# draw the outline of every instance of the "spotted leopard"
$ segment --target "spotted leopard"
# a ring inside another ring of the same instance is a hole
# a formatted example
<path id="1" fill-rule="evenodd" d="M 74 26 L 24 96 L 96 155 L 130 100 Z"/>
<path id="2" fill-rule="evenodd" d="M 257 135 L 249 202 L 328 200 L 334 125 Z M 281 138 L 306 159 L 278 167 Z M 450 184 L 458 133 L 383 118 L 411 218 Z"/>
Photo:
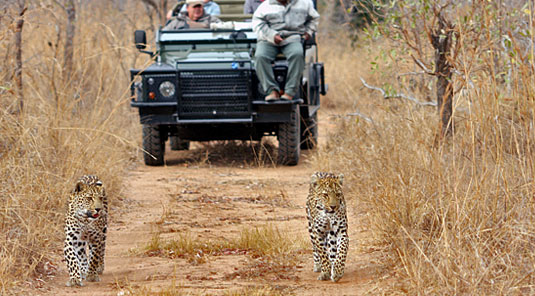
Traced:
<path id="1" fill-rule="evenodd" d="M 65 221 L 65 235 L 64 254 L 69 272 L 69 280 L 65 286 L 83 286 L 83 280 L 92 281 L 100 281 L 99 274 L 103 274 L 104 266 L 105 245 L 107 225 L 108 202 L 104 187 L 102 183 L 97 176 L 91 175 L 85 175 L 77 181 L 74 189 L 70 195 L 68 201 L 68 209 Z M 86 253 L 86 247 L 88 250 L 88 256 Z"/>
<path id="2" fill-rule="evenodd" d="M 343 175 L 336 175 L 331 173 L 321 172 L 317 172 L 312 175 L 310 185 L 309 194 L 307 199 L 306 208 L 308 220 L 308 228 L 311 238 L 313 248 L 314 272 L 321 272 L 317 280 L 326 280 L 330 279 L 335 283 L 343 276 L 349 243 L 349 239 L 347 231 L 347 220 L 345 199 L 342 191 Z"/>

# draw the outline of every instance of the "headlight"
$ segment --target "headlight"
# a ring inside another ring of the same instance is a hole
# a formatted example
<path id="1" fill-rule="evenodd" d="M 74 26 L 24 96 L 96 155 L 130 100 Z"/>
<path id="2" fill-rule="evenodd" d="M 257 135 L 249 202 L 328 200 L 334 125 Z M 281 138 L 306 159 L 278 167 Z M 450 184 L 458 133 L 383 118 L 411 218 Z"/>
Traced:
<path id="1" fill-rule="evenodd" d="M 159 87 L 159 92 L 165 97 L 170 97 L 174 95 L 175 93 L 175 86 L 172 82 L 168 81 L 165 81 L 161 83 Z"/>

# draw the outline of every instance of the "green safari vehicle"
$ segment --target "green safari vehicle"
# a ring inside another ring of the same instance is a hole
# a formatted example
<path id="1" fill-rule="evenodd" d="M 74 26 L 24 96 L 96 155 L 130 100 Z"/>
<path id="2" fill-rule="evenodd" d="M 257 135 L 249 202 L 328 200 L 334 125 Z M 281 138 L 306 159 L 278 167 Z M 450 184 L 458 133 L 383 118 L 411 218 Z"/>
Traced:
<path id="1" fill-rule="evenodd" d="M 213 30 L 207 29 L 167 30 L 159 29 L 155 35 L 155 52 L 146 51 L 146 32 L 139 30 L 135 32 L 136 47 L 153 58 L 154 62 L 145 69 L 131 69 L 131 106 L 138 109 L 143 133 L 144 160 L 146 165 L 156 166 L 164 164 L 165 144 L 169 140 L 171 150 L 187 150 L 191 141 L 236 140 L 260 140 L 265 136 L 276 136 L 278 140 L 277 163 L 285 165 L 297 165 L 302 149 L 312 149 L 317 145 L 318 131 L 317 112 L 320 106 L 320 95 L 326 95 L 323 64 L 318 61 L 318 49 L 314 37 L 303 43 L 305 51 L 305 65 L 298 94 L 290 101 L 267 102 L 255 72 L 255 60 L 256 36 L 246 19 L 252 16 L 228 13 L 221 15 L 220 19 L 231 22 L 232 28 Z M 277 81 L 283 90 L 288 66 L 284 57 L 280 56 L 273 62 L 273 70 Z M 243 0 L 219 0 L 223 13 L 227 5 L 242 8 Z"/>

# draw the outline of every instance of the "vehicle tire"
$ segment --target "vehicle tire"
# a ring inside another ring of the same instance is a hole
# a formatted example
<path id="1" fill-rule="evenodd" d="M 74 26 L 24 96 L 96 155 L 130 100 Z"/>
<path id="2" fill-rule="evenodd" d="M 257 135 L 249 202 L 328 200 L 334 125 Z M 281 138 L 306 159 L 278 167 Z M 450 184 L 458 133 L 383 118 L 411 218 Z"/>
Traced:
<path id="1" fill-rule="evenodd" d="M 309 118 L 302 118 L 301 123 L 301 149 L 307 150 L 308 149 L 313 149 L 317 146 L 318 140 L 318 127 L 317 112 Z"/>
<path id="2" fill-rule="evenodd" d="M 293 166 L 298 164 L 299 159 L 300 155 L 300 124 L 299 105 L 292 105 L 293 110 L 291 114 L 291 120 L 288 122 L 279 124 L 278 139 L 279 143 L 278 156 L 277 160 L 278 164 Z"/>
<path id="3" fill-rule="evenodd" d="M 186 140 L 182 140 L 177 136 L 170 136 L 169 139 L 170 146 L 171 150 L 177 151 L 178 150 L 189 150 L 190 145 L 190 141 Z"/>
<path id="4" fill-rule="evenodd" d="M 162 128 L 157 125 L 150 125 L 144 124 L 142 132 L 143 136 L 144 161 L 146 165 L 153 166 L 160 166 L 164 164 L 165 144 L 165 139 L 162 132 Z"/>

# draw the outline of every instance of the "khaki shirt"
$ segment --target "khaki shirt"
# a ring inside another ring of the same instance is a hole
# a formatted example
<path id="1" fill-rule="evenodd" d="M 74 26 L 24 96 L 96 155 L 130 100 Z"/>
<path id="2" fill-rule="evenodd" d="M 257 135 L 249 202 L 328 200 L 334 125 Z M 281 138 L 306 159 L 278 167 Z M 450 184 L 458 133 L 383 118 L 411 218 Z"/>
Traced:
<path id="1" fill-rule="evenodd" d="M 289 0 L 286 6 L 282 5 L 276 0 L 265 0 L 257 9 L 254 14 L 252 22 L 253 29 L 257 36 L 257 41 L 267 41 L 274 44 L 274 38 L 277 34 L 286 39 L 279 45 L 300 41 L 300 34 L 308 33 L 311 36 L 317 29 L 319 21 L 319 13 L 315 10 L 311 0 Z"/>
<path id="2" fill-rule="evenodd" d="M 196 21 L 192 20 L 188 17 L 187 13 L 180 13 L 163 28 L 163 30 L 167 30 L 190 29 L 209 29 L 211 23 L 216 23 L 221 22 L 217 17 L 207 14 L 203 14 L 203 16 Z"/>

